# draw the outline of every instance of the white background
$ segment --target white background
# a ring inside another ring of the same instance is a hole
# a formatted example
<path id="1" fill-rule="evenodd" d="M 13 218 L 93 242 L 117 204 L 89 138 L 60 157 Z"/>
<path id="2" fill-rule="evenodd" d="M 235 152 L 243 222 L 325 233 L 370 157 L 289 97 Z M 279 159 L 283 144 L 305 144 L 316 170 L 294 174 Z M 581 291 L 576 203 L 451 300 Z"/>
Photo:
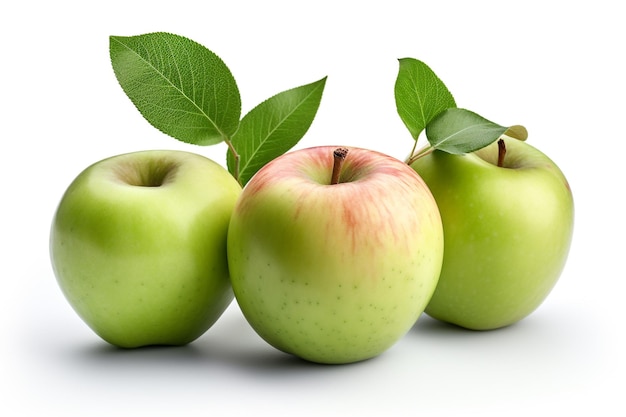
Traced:
<path id="1" fill-rule="evenodd" d="M 616 1 L 382 1 L 292 1 L 118 2 L 23 1 L 1 5 L 0 118 L 2 187 L 0 288 L 2 415 L 93 416 L 161 415 L 208 416 L 272 414 L 277 415 L 568 415 L 574 412 L 605 416 L 624 415 L 625 365 L 624 318 L 624 205 L 622 201 L 624 170 L 624 14 Z M 404 158 L 413 143 L 394 109 L 393 86 L 400 57 L 414 57 L 427 62 L 453 92 L 458 104 L 501 124 L 524 124 L 530 132 L 529 141 L 553 158 L 569 178 L 576 200 L 576 227 L 570 258 L 559 282 L 544 304 L 520 324 L 492 332 L 470 332 L 439 324 L 425 316 L 397 345 L 376 359 L 348 366 L 320 366 L 304 363 L 274 350 L 253 334 L 234 302 L 214 327 L 188 347 L 120 351 L 105 344 L 81 322 L 60 293 L 50 266 L 47 242 L 51 217 L 64 190 L 79 172 L 93 162 L 118 153 L 155 148 L 181 149 L 198 152 L 224 164 L 225 147 L 200 148 L 180 143 L 156 131 L 139 115 L 118 85 L 109 62 L 108 35 L 138 35 L 155 31 L 168 31 L 195 39 L 222 57 L 237 79 L 246 112 L 272 94 L 329 76 L 316 121 L 298 147 L 327 144 L 359 145 Z"/>

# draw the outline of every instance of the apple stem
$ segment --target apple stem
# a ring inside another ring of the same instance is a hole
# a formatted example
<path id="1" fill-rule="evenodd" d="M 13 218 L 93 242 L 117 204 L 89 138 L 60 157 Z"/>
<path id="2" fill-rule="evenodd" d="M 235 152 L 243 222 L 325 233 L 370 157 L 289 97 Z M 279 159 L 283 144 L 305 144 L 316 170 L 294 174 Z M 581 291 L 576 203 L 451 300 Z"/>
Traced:
<path id="1" fill-rule="evenodd" d="M 499 167 L 503 167 L 505 155 L 506 155 L 506 147 L 505 143 L 503 139 L 499 139 L 497 143 L 498 145 L 498 155 L 497 166 Z"/>
<path id="2" fill-rule="evenodd" d="M 338 148 L 333 151 L 334 162 L 332 174 L 330 184 L 334 185 L 339 183 L 339 179 L 342 167 L 348 152 L 348 148 Z"/>

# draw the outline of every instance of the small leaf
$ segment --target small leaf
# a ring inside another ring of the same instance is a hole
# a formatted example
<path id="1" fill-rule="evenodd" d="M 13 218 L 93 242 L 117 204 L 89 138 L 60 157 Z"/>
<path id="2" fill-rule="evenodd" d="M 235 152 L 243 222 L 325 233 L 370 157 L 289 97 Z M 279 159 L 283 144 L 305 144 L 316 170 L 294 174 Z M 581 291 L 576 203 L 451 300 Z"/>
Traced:
<path id="1" fill-rule="evenodd" d="M 496 140 L 507 131 L 507 127 L 503 127 L 488 120 L 471 111 L 458 108 L 452 108 L 444 111 L 426 127 L 426 135 L 430 144 L 433 148 L 454 154 L 460 154 L 473 152 L 490 144 Z"/>
<path id="2" fill-rule="evenodd" d="M 427 125 L 442 111 L 456 106 L 453 96 L 444 84 L 428 66 L 419 60 L 411 58 L 404 58 L 399 60 L 400 66 L 394 89 L 397 112 L 412 136 L 416 140 Z"/>
<path id="3" fill-rule="evenodd" d="M 524 126 L 520 125 L 516 125 L 509 127 L 504 133 L 504 135 L 506 135 L 510 137 L 518 140 L 523 141 L 527 140 L 528 136 L 528 132 L 526 128 Z"/>
<path id="4" fill-rule="evenodd" d="M 200 145 L 211 145 L 219 142 L 233 134 L 237 129 L 241 112 L 241 101 L 237 85 L 230 71 L 220 58 L 202 45 L 181 36 L 161 32 L 128 37 L 110 36 L 110 57 L 114 72 L 123 90 L 148 122 L 161 131 L 183 142 Z"/>
<path id="5" fill-rule="evenodd" d="M 231 152 L 227 152 L 227 164 L 229 171 L 243 186 L 266 163 L 288 151 L 302 138 L 311 125 L 319 106 L 326 81 L 325 77 L 320 80 L 312 83 L 281 92 L 261 103 L 244 116 L 236 133 L 232 138 L 232 145 L 239 156 L 238 164 Z"/>

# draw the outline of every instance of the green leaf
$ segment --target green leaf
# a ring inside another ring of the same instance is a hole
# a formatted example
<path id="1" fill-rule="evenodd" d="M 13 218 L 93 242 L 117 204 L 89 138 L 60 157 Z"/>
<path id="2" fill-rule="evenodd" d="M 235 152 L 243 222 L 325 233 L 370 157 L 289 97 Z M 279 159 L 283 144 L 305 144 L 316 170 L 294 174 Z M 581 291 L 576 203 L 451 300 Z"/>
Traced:
<path id="1" fill-rule="evenodd" d="M 210 145 L 218 143 L 230 136 L 237 130 L 241 113 L 241 101 L 237 85 L 229 69 L 219 57 L 203 46 L 187 38 L 169 33 L 158 32 L 128 37 L 110 36 L 110 57 L 114 72 L 123 90 L 148 122 L 161 131 L 183 142 L 200 145 Z"/>
<path id="2" fill-rule="evenodd" d="M 426 128 L 426 135 L 430 144 L 433 148 L 454 154 L 460 154 L 473 152 L 486 146 L 495 141 L 506 132 L 508 128 L 494 123 L 468 110 L 457 108 L 451 108 L 444 111 L 430 123 Z"/>
<path id="3" fill-rule="evenodd" d="M 416 140 L 427 125 L 442 111 L 456 106 L 453 96 L 444 84 L 426 64 L 416 59 L 410 58 L 399 59 L 399 70 L 394 89 L 397 112 L 412 136 Z"/>
<path id="4" fill-rule="evenodd" d="M 236 133 L 232 138 L 232 145 L 239 156 L 238 162 L 229 150 L 227 154 L 227 165 L 230 173 L 243 185 L 266 163 L 288 151 L 301 139 L 309 128 L 315 116 L 319 106 L 326 81 L 326 76 L 320 80 L 312 83 L 281 92 L 261 103 L 244 116 Z"/>

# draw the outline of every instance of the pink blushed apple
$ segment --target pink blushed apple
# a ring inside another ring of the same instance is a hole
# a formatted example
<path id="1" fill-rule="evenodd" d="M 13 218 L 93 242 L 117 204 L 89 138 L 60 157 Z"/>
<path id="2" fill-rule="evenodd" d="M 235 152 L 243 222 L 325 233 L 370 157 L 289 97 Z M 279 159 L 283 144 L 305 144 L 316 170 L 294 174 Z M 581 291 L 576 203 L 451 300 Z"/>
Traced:
<path id="1" fill-rule="evenodd" d="M 332 179 L 337 147 L 321 146 L 287 153 L 266 165 L 248 183 L 238 201 L 230 222 L 228 240 L 228 259 L 234 293 L 245 317 L 258 334 L 274 347 L 310 361 L 325 363 L 348 363 L 377 356 L 398 341 L 411 327 L 422 313 L 436 286 L 443 256 L 443 235 L 440 215 L 431 193 L 419 176 L 406 164 L 388 155 L 360 148 L 348 148 L 343 164 Z"/>

